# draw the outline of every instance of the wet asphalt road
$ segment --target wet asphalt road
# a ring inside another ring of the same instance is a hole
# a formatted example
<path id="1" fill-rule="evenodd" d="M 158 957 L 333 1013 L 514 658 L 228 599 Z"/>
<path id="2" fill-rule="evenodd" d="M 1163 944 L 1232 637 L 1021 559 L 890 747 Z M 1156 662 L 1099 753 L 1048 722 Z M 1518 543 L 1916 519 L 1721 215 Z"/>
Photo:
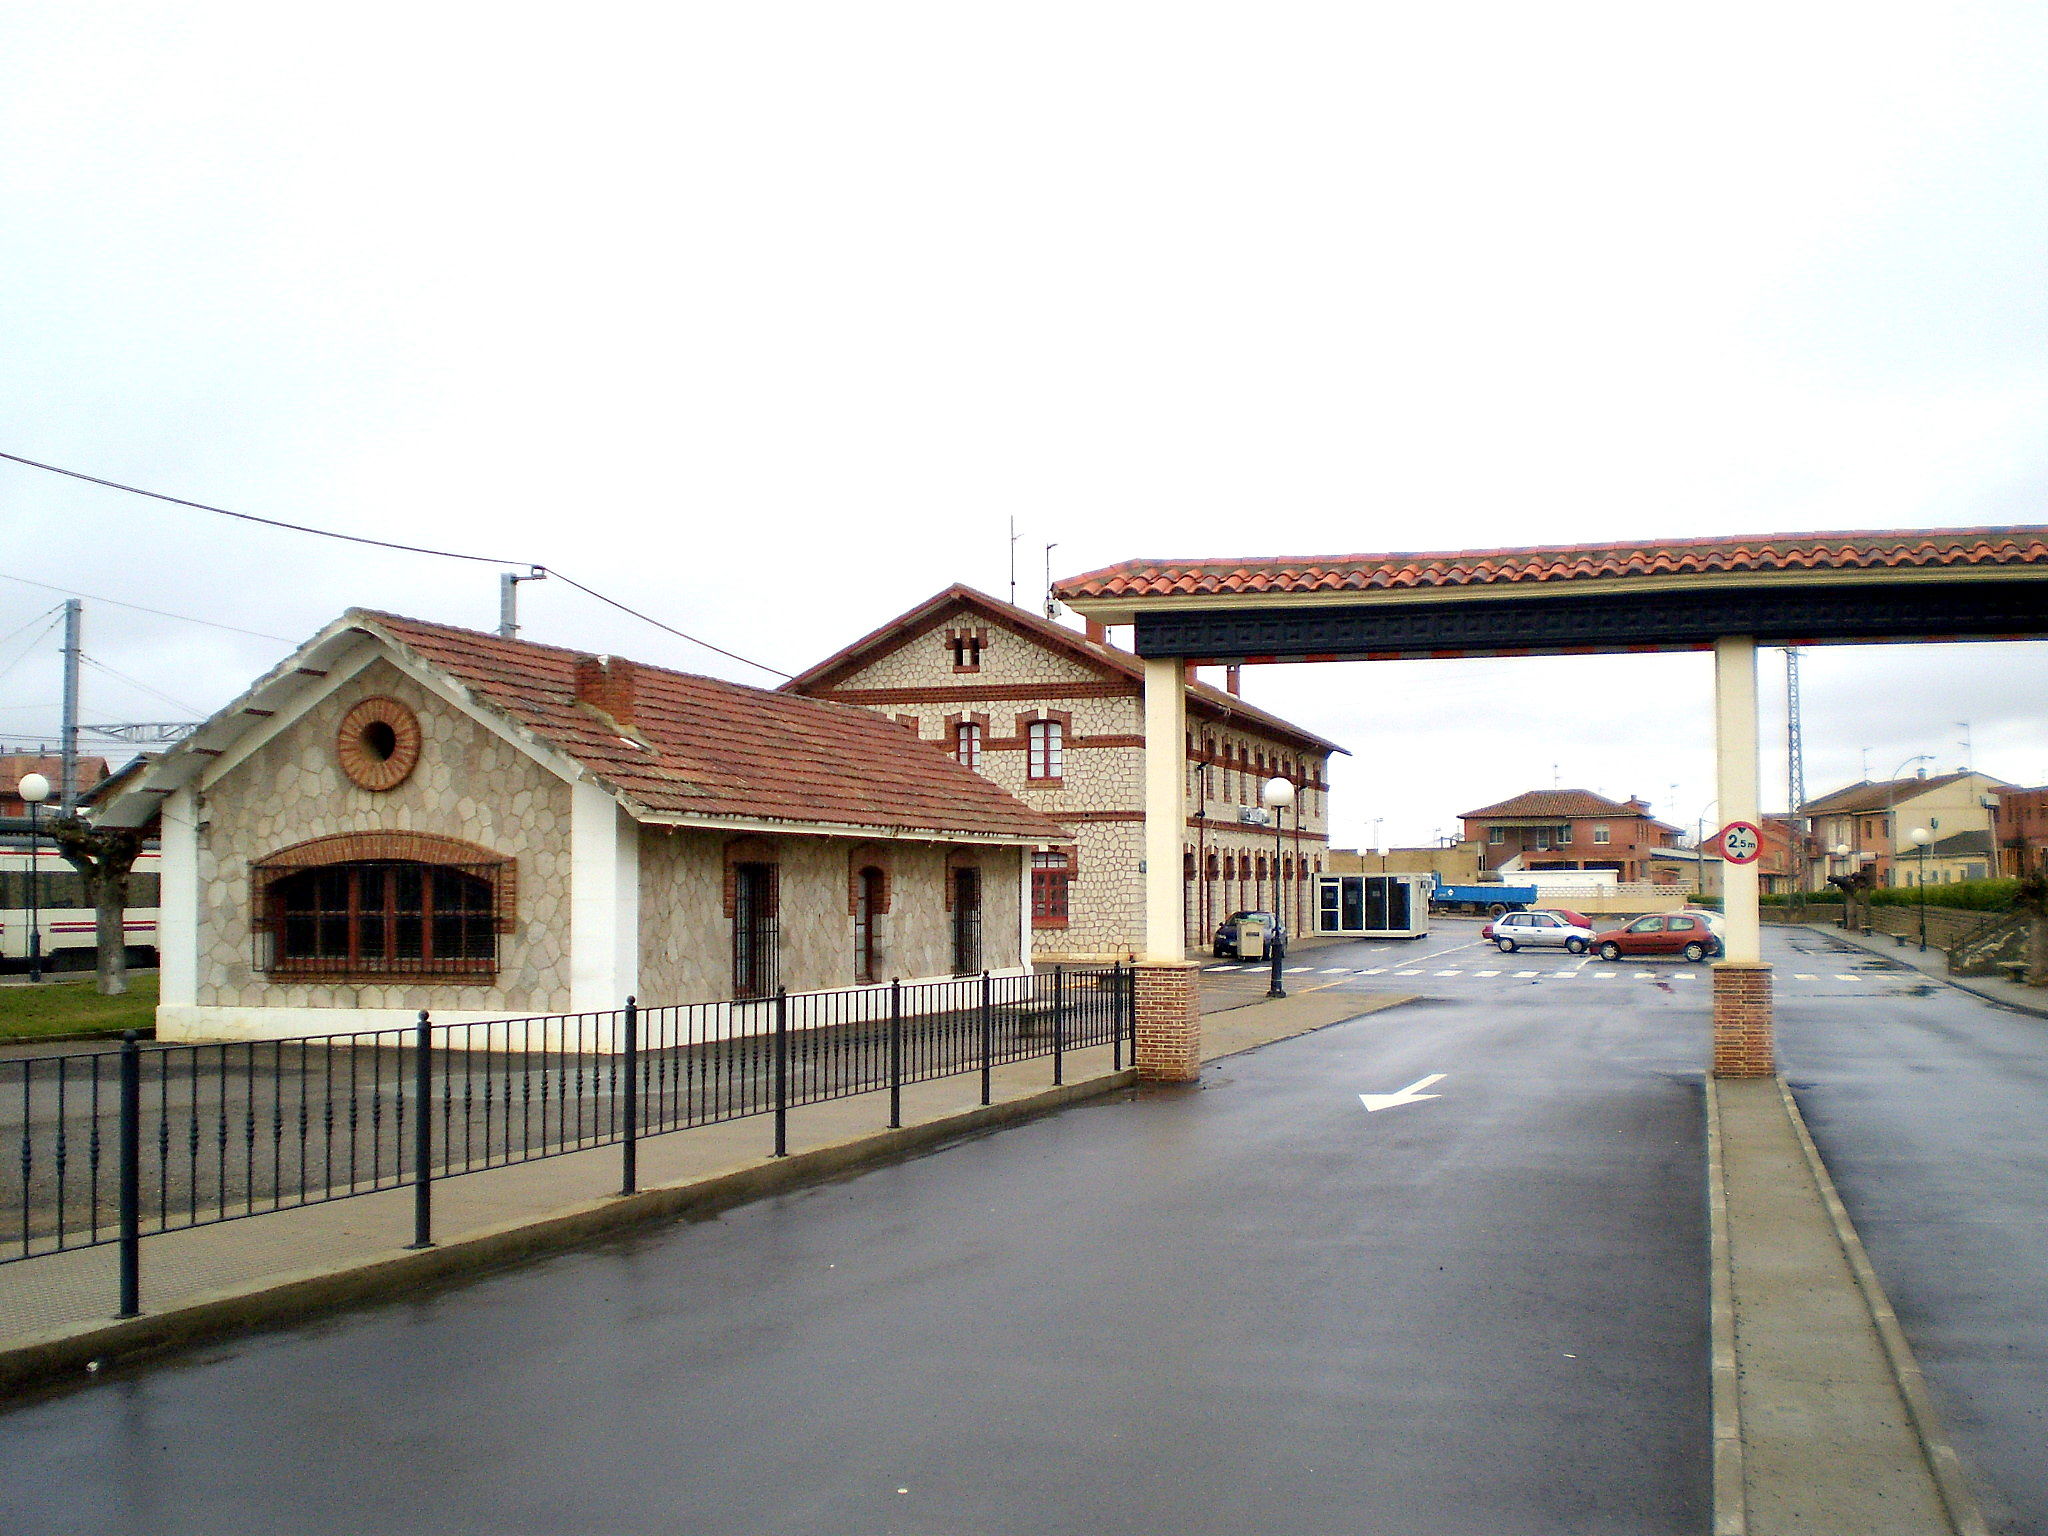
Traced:
<path id="1" fill-rule="evenodd" d="M 1994 1531 L 2048 1536 L 2048 1020 L 2001 1009 L 1909 972 L 1893 971 L 1884 1008 L 1815 995 L 1779 1012 L 1780 1063 L 1920 1362 L 1936 1390 L 1946 1426 L 1979 1484 Z M 1840 958 L 1831 939 L 1800 937 L 1808 963 Z"/>
<path id="2" fill-rule="evenodd" d="M 1203 1087 L 1088 1105 L 902 1165 L 423 1298 L 235 1344 L 0 1417 L 8 1532 L 297 1533 L 947 1533 L 951 1536 L 1200 1533 L 1695 1533 L 1707 1524 L 1705 1294 L 1700 1089 L 1707 996 L 1655 980 L 1603 992 L 1589 982 L 1495 986 L 1490 995 L 1417 1002 L 1232 1059 L 1205 1074 Z M 1367 1115 L 1358 1099 L 1435 1073 L 1439 1098 Z"/>

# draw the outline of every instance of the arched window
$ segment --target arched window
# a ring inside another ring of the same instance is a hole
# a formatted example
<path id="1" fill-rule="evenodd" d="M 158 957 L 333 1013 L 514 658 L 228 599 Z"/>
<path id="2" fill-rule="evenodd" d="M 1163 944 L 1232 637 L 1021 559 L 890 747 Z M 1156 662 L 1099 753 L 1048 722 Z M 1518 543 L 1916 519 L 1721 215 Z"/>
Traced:
<path id="1" fill-rule="evenodd" d="M 271 975 L 490 975 L 496 972 L 496 898 L 492 881 L 481 873 L 411 861 L 358 860 L 303 869 L 273 879 L 266 888 L 271 953 L 267 969 Z"/>
<path id="2" fill-rule="evenodd" d="M 1029 723 L 1027 741 L 1027 780 L 1055 780 L 1063 777 L 1063 731 L 1061 722 L 1056 720 L 1037 720 Z"/>
<path id="3" fill-rule="evenodd" d="M 885 875 L 879 867 L 867 866 L 858 871 L 855 891 L 854 938 L 856 979 L 860 984 L 871 984 L 880 980 L 880 955 L 877 934 L 877 919 L 885 909 Z"/>

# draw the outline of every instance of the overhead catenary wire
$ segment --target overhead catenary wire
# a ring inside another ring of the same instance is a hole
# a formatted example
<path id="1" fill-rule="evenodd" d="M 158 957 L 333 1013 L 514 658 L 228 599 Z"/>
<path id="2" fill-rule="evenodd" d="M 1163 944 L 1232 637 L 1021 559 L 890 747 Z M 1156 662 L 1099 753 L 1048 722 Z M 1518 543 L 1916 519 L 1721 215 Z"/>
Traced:
<path id="1" fill-rule="evenodd" d="M 794 674 L 743 656 L 681 630 L 579 582 L 559 570 L 537 562 L 458 552 L 385 540 L 241 512 L 111 480 L 0 450 L 0 459 L 118 491 L 260 525 L 394 551 L 494 565 L 524 565 L 548 575 L 606 605 L 694 645 L 778 677 L 789 678 Z"/>
<path id="2" fill-rule="evenodd" d="M 115 669 L 89 655 L 81 653 L 80 659 L 87 665 L 128 685 L 200 718 L 207 716 L 209 711 L 171 696 L 154 687 Z"/>
<path id="3" fill-rule="evenodd" d="M 74 590 L 69 588 L 0 571 L 2 579 L 99 603 L 220 630 L 290 644 L 294 643 L 292 637 L 276 635 L 129 602 Z"/>

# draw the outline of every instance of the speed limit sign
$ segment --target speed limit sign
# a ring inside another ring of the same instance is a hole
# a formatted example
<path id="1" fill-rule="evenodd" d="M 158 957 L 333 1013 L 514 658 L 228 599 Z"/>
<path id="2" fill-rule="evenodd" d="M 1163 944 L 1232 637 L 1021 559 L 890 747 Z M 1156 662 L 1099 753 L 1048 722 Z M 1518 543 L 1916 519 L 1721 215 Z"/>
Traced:
<path id="1" fill-rule="evenodd" d="M 1755 824 L 1736 820 L 1724 827 L 1719 834 L 1719 840 L 1724 858 L 1729 862 L 1746 865 L 1756 861 L 1761 851 L 1761 831 Z"/>

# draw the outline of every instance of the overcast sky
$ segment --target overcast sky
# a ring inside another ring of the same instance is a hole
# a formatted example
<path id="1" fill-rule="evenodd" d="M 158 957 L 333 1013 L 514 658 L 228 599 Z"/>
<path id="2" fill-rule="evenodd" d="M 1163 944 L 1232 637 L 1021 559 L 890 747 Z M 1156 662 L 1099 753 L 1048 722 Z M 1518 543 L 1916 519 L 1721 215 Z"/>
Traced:
<path id="1" fill-rule="evenodd" d="M 954 579 L 1006 595 L 1013 516 L 1020 598 L 1059 576 L 1125 559 L 1443 549 L 1782 531 L 2048 523 L 2048 6 L 2017 4 L 1528 5 L 898 4 L 44 4 L 0 3 L 0 449 L 197 500 L 342 530 L 544 564 L 743 655 L 794 672 Z M 196 719 L 351 604 L 490 628 L 497 568 L 397 555 L 244 525 L 1 464 L 0 740 L 55 735 L 59 674 L 41 616 L 69 590 L 260 632 L 241 634 L 89 601 L 87 720 Z M 1686 826 L 1712 811 L 1709 658 L 1688 656 L 1284 667 L 1247 674 L 1248 693 L 1351 747 L 1332 802 L 1339 842 L 1424 840 L 1472 807 L 1552 783 L 1642 796 Z M 1807 782 L 1815 794 L 1919 755 L 2048 783 L 2048 645 L 1824 649 L 1805 664 Z M 521 588 L 529 637 L 758 682 L 774 682 L 546 581 Z M 1768 653 L 1765 804 L 1783 804 L 1782 662 Z"/>

